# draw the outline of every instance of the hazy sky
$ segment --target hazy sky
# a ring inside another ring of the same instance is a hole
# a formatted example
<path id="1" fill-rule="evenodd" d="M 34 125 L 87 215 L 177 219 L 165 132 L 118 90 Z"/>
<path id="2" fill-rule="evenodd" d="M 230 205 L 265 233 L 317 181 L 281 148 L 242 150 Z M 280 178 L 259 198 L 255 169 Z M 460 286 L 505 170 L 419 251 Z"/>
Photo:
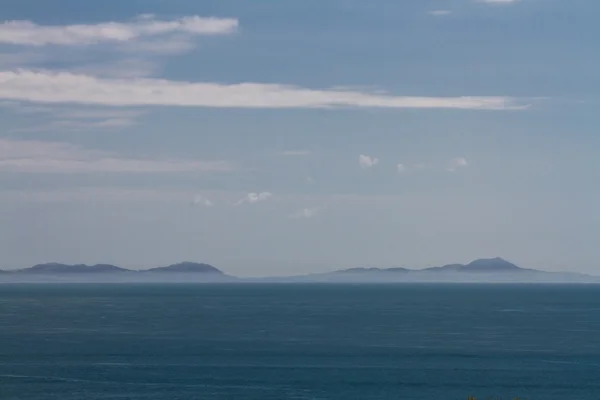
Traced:
<path id="1" fill-rule="evenodd" d="M 525 267 L 600 273 L 600 165 L 600 49 L 599 0 L 304 0 L 300 1 L 246 0 L 0 0 L 0 268 L 24 267 L 38 262 L 111 263 L 139 269 L 186 260 L 206 262 L 237 275 L 291 274 L 361 266 L 429 266 L 499 255 Z"/>

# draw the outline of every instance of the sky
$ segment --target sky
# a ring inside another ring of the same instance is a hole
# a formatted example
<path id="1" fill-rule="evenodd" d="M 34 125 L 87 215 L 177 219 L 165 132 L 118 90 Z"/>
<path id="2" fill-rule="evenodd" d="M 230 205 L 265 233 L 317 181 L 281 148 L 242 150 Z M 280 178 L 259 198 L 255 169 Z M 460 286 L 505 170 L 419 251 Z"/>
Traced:
<path id="1" fill-rule="evenodd" d="M 307 0 L 300 1 L 244 0 L 109 0 L 98 2 L 71 0 L 0 0 L 0 269 L 20 268 L 43 262 L 110 263 L 130 268 L 148 268 L 183 261 L 205 262 L 238 276 L 291 275 L 355 267 L 425 267 L 499 256 L 524 267 L 600 274 L 600 165 L 600 102 L 599 1 L 593 0 Z"/>

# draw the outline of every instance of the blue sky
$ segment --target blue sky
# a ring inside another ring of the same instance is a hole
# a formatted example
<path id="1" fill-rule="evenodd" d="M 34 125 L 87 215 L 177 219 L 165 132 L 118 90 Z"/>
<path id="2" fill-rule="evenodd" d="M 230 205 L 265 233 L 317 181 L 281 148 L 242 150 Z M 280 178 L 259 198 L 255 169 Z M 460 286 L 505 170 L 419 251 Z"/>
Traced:
<path id="1" fill-rule="evenodd" d="M 109 262 L 138 269 L 184 260 L 208 262 L 237 275 L 292 274 L 361 266 L 423 267 L 499 255 L 526 267 L 600 273 L 596 239 L 600 234 L 600 169 L 596 158 L 600 147 L 600 64 L 598 15 L 600 3 L 592 0 L 524 0 L 369 1 L 343 0 L 272 1 L 108 0 L 103 2 L 20 0 L 0 0 L 0 268 L 15 268 L 48 261 L 75 263 Z"/>

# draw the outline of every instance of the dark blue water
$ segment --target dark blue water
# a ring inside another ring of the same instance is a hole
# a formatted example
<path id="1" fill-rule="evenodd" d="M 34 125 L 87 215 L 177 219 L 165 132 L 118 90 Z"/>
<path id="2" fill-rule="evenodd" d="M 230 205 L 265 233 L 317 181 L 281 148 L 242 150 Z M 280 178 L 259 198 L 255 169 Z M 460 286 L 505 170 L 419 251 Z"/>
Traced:
<path id="1" fill-rule="evenodd" d="M 542 400 L 598 400 L 600 396 L 600 286 L 436 286 L 414 285 L 365 286 L 323 285 L 0 285 L 0 400 L 59 399 L 261 399 L 420 399 L 424 400 L 465 399 L 469 394 L 483 398 L 494 395 Z"/>

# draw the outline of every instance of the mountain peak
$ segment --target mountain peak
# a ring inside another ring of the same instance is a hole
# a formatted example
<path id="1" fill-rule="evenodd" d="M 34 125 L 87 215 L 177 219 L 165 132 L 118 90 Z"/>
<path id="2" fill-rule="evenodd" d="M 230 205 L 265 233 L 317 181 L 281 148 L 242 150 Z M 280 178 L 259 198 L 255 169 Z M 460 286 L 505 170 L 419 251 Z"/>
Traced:
<path id="1" fill-rule="evenodd" d="M 180 262 L 182 263 L 173 264 L 165 267 L 161 267 L 155 268 L 148 270 L 148 272 L 162 272 L 185 273 L 209 273 L 213 274 L 224 275 L 222 271 L 209 264 L 190 262 Z"/>
<path id="2" fill-rule="evenodd" d="M 512 263 L 504 259 L 499 257 L 494 257 L 496 258 L 480 259 L 475 260 L 468 264 L 464 265 L 463 270 L 466 271 L 480 271 L 491 272 L 514 271 L 524 270 L 523 269 Z"/>

